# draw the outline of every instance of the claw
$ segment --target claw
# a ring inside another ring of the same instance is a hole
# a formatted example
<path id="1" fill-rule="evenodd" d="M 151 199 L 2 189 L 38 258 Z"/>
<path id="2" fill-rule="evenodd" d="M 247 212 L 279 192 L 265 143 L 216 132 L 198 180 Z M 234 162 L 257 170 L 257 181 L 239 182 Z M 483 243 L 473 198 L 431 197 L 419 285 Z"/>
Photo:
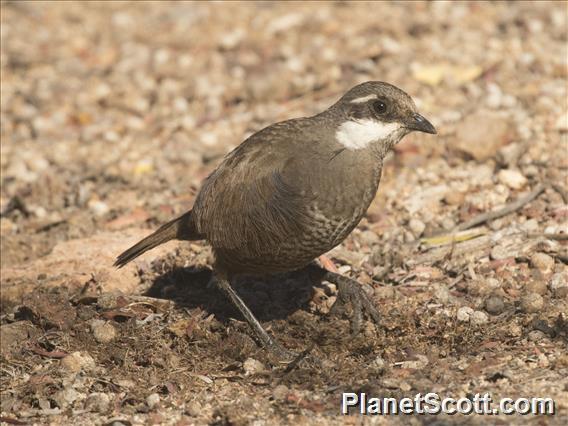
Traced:
<path id="1" fill-rule="evenodd" d="M 337 285 L 338 289 L 338 296 L 336 301 L 330 310 L 330 314 L 335 314 L 340 312 L 347 303 L 351 304 L 352 313 L 351 322 L 351 333 L 353 338 L 360 332 L 364 312 L 378 326 L 380 319 L 379 312 L 370 298 L 357 281 L 343 276 L 336 273 L 327 271 L 324 276 L 324 279 Z"/>

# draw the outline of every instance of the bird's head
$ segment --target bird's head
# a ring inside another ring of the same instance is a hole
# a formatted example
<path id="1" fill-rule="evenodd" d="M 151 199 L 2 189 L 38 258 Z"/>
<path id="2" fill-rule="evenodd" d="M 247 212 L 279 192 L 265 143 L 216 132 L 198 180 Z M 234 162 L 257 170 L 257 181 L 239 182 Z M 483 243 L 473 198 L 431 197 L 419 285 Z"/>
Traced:
<path id="1" fill-rule="evenodd" d="M 347 92 L 331 109 L 337 112 L 340 119 L 335 135 L 338 142 L 346 148 L 352 150 L 363 149 L 373 145 L 379 144 L 388 149 L 399 142 L 401 138 L 412 131 L 418 131 L 433 134 L 437 133 L 435 128 L 428 120 L 418 113 L 416 106 L 410 96 L 400 89 L 387 83 L 375 81 L 370 81 L 356 86 Z"/>

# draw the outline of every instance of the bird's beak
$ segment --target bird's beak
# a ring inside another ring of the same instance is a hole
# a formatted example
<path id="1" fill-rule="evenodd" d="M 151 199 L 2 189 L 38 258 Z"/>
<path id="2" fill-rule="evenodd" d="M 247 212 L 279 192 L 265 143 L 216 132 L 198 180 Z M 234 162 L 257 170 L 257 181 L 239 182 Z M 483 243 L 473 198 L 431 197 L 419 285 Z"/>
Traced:
<path id="1" fill-rule="evenodd" d="M 405 125 L 406 128 L 413 130 L 431 134 L 436 134 L 437 132 L 434 126 L 425 118 L 421 115 L 417 113 L 414 113 Z"/>

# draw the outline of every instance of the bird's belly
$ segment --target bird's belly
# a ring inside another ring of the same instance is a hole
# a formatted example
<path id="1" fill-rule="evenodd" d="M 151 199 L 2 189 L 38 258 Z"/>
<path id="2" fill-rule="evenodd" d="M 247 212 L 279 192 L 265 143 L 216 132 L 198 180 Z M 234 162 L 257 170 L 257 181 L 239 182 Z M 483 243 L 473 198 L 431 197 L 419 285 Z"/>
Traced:
<path id="1" fill-rule="evenodd" d="M 265 244 L 261 243 L 261 251 L 257 248 L 249 250 L 246 244 L 236 249 L 213 248 L 218 265 L 234 273 L 243 273 L 260 274 L 289 271 L 302 268 L 319 256 L 339 245 L 357 225 L 365 213 L 377 190 L 380 173 L 380 167 L 372 173 L 368 173 L 366 179 L 361 182 L 355 182 L 347 189 L 342 182 L 337 180 L 329 182 L 325 185 L 311 188 L 307 197 L 312 201 L 306 205 L 305 210 L 294 226 L 289 227 L 295 231 L 277 237 L 277 241 L 267 240 Z"/>
<path id="2" fill-rule="evenodd" d="M 348 217 L 329 215 L 314 209 L 307 217 L 307 221 L 303 225 L 303 231 L 293 235 L 289 235 L 277 244 L 267 244 L 262 252 L 251 252 L 244 248 L 235 250 L 219 249 L 214 249 L 217 263 L 231 272 L 236 273 L 265 274 L 295 270 L 306 266 L 316 258 L 332 249 L 343 241 L 360 221 L 366 209 L 362 206 L 354 211 Z"/>

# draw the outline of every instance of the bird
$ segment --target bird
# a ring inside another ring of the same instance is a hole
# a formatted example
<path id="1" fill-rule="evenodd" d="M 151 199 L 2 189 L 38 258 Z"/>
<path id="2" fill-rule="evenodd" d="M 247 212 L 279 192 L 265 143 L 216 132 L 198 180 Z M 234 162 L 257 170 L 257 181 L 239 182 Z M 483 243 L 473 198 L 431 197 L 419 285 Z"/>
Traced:
<path id="1" fill-rule="evenodd" d="M 364 314 L 377 325 L 380 319 L 378 309 L 359 283 L 353 279 L 325 269 L 315 263 L 316 259 L 341 243 L 359 223 L 377 193 L 385 156 L 404 136 L 414 131 L 437 134 L 435 127 L 419 113 L 413 100 L 406 92 L 391 84 L 379 81 L 367 81 L 353 87 L 325 111 L 309 117 L 296 118 L 272 124 L 253 134 L 225 156 L 221 163 L 204 181 L 191 210 L 165 224 L 118 256 L 114 265 L 120 268 L 147 251 L 170 240 L 207 240 L 214 256 L 212 280 L 246 320 L 261 346 L 284 357 L 289 353 L 263 327 L 230 284 L 239 276 L 263 276 L 309 268 L 313 276 L 337 285 L 338 296 L 332 310 L 351 304 L 351 334 L 356 335 L 360 330 Z"/>

